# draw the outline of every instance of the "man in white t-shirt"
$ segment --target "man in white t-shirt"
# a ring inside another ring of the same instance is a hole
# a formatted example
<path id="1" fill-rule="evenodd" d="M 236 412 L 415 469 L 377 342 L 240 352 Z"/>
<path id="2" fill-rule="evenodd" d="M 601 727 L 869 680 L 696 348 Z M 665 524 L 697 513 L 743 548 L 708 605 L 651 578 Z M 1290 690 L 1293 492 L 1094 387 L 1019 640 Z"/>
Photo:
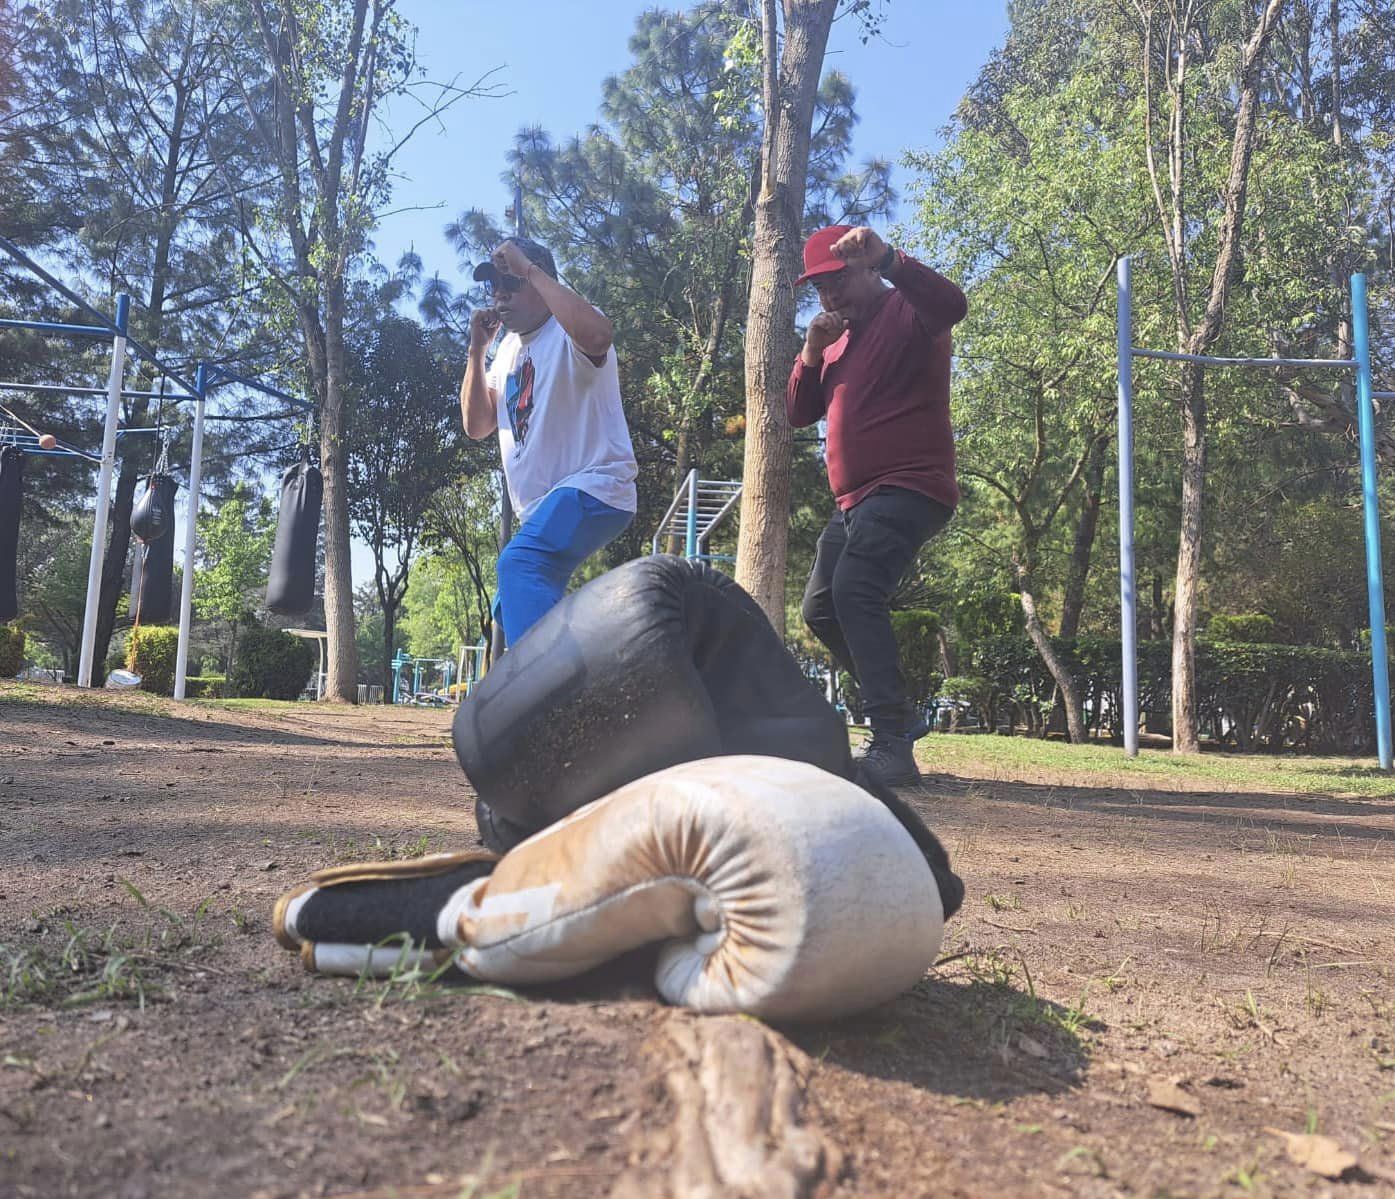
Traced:
<path id="1" fill-rule="evenodd" d="M 477 440 L 497 431 L 507 484 L 522 526 L 499 557 L 496 607 L 508 645 L 513 645 L 562 598 L 571 575 L 585 559 L 622 533 L 636 512 L 636 463 L 621 403 L 612 324 L 604 314 L 559 281 L 553 255 L 541 244 L 519 236 L 505 241 L 473 274 L 490 288 L 494 306 L 472 312 L 468 361 L 459 397 L 465 432 Z M 508 331 L 488 368 L 485 352 L 501 325 Z"/>

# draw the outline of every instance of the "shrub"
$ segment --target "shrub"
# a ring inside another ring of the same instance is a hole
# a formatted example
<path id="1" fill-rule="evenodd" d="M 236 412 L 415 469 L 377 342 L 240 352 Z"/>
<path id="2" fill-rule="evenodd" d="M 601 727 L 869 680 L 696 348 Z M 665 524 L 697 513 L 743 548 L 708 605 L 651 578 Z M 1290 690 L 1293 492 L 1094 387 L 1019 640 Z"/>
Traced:
<path id="1" fill-rule="evenodd" d="M 226 682 L 231 694 L 244 697 L 289 700 L 297 698 L 307 685 L 317 660 L 316 650 L 307 640 L 276 630 L 252 627 L 245 630 L 238 640 L 233 671 Z"/>
<path id="2" fill-rule="evenodd" d="M 186 676 L 186 697 L 191 698 L 210 698 L 217 699 L 226 698 L 228 689 L 226 677 L 220 674 L 210 674 L 195 676 Z"/>
<path id="3" fill-rule="evenodd" d="M 1373 687 L 1368 656 L 1316 647 L 1212 640 L 1199 641 L 1196 656 L 1198 718 L 1203 736 L 1244 749 L 1369 752 L 1375 745 Z M 974 654 L 977 671 L 989 682 L 994 713 L 1031 729 L 1033 712 L 1053 691 L 1054 683 L 1030 641 L 1024 637 L 990 637 L 978 643 Z M 1122 690 L 1119 641 L 1083 636 L 1074 642 L 1053 638 L 1053 645 L 1080 687 L 1091 731 L 1107 730 L 1117 740 L 1121 738 Z M 1138 672 L 1140 708 L 1146 712 L 1166 712 L 1171 704 L 1171 643 L 1139 642 Z"/>
<path id="4" fill-rule="evenodd" d="M 891 612 L 891 621 L 899 652 L 899 661 L 906 683 L 908 700 L 916 707 L 924 706 L 936 693 L 942 677 L 938 669 L 940 620 L 935 613 L 927 610 L 905 610 Z"/>
<path id="5" fill-rule="evenodd" d="M 178 629 L 174 626 L 140 626 L 132 629 L 127 640 L 126 668 L 141 677 L 140 689 L 147 691 L 172 696 L 178 644 Z"/>
<path id="6" fill-rule="evenodd" d="M 18 627 L 8 624 L 0 624 L 0 678 L 13 678 L 21 672 L 24 666 L 25 635 Z"/>
<path id="7" fill-rule="evenodd" d="M 1250 614 L 1212 616 L 1208 626 L 1207 636 L 1213 640 L 1255 644 L 1275 644 L 1279 642 L 1274 619 L 1263 614 L 1254 613 Z"/>

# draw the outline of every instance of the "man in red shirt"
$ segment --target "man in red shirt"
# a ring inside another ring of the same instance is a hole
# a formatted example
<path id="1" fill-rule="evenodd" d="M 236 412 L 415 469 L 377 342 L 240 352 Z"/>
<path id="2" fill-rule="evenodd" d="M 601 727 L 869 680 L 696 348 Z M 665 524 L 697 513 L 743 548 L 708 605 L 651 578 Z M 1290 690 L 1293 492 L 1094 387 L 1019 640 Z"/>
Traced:
<path id="1" fill-rule="evenodd" d="M 818 230 L 805 244 L 803 281 L 814 283 L 823 311 L 812 319 L 787 387 L 787 416 L 795 428 L 827 419 L 826 465 L 837 508 L 822 534 L 803 602 L 803 617 L 842 668 L 857 678 L 874 734 L 861 763 L 864 771 L 888 786 L 919 781 L 912 744 L 929 730 L 924 718 L 909 705 L 889 613 L 890 597 L 925 542 L 947 524 L 959 499 L 949 407 L 951 329 L 968 311 L 964 294 L 954 283 L 887 244 L 870 228 L 839 225 Z"/>

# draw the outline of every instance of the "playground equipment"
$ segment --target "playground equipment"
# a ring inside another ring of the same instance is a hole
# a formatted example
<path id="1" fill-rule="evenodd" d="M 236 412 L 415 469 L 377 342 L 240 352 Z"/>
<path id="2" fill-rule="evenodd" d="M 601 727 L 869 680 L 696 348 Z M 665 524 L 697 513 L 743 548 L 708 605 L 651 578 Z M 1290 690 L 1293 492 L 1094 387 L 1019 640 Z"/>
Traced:
<path id="1" fill-rule="evenodd" d="M 1355 370 L 1362 483 L 1366 565 L 1378 756 L 1381 769 L 1392 770 L 1391 715 L 1376 474 L 1374 399 L 1395 399 L 1395 392 L 1373 392 L 1369 348 L 1369 326 L 1366 275 L 1358 273 L 1350 277 L 1354 359 L 1229 358 L 1144 349 L 1132 345 L 1131 261 L 1125 256 L 1117 264 L 1117 336 L 1121 625 L 1123 681 L 1123 718 L 1126 754 L 1134 758 L 1138 752 L 1138 707 L 1136 582 L 1134 559 L 1132 361 L 1136 357 L 1191 362 L 1212 366 Z"/>
<path id="2" fill-rule="evenodd" d="M 704 561 L 733 561 L 731 555 L 714 555 L 707 550 L 708 539 L 719 524 L 736 506 L 742 495 L 742 482 L 733 480 L 700 480 L 697 469 L 693 469 L 688 474 L 658 526 L 652 540 L 652 551 L 659 554 L 661 540 L 681 536 L 684 546 L 682 557 Z"/>
<path id="3" fill-rule="evenodd" d="M 312 410 L 311 405 L 275 388 L 220 367 L 198 363 L 192 385 L 182 374 L 164 365 L 153 351 L 129 335 L 130 296 L 119 293 L 114 317 L 93 307 L 33 260 L 8 239 L 0 235 L 0 250 L 49 286 L 94 323 L 82 325 L 57 322 L 0 319 L 0 329 L 18 329 L 71 338 L 111 339 L 112 351 L 107 384 L 103 389 L 47 383 L 0 382 L 0 390 L 50 394 L 107 396 L 102 451 L 99 459 L 70 447 L 46 446 L 45 437 L 26 425 L 29 434 L 36 438 L 34 447 L 23 446 L 25 454 L 69 454 L 99 465 L 99 473 L 79 664 L 78 686 L 91 688 L 101 579 L 104 556 L 122 398 L 141 398 L 194 403 L 193 437 L 189 470 L 189 508 L 185 533 L 179 631 L 173 696 L 185 699 L 193 585 L 196 520 L 199 505 L 205 420 L 238 421 L 276 419 L 272 417 L 205 413 L 206 401 L 214 387 L 235 384 L 256 390 L 292 406 L 295 416 Z M 158 392 L 131 390 L 123 386 L 127 353 L 159 370 L 163 382 Z M 172 382 L 183 391 L 166 392 L 164 382 Z"/>
<path id="4" fill-rule="evenodd" d="M 417 657 L 408 654 L 400 647 L 392 662 L 392 688 L 387 702 L 428 703 L 438 702 L 437 692 L 423 692 L 421 686 L 423 668 L 440 670 L 443 678 L 439 691 L 449 697 L 455 663 L 449 658 Z M 412 666 L 412 686 L 408 698 L 404 701 L 400 700 L 405 667 Z"/>
<path id="5" fill-rule="evenodd" d="M 482 636 L 474 646 L 461 646 L 457 670 L 457 677 L 463 686 L 461 693 L 457 695 L 457 703 L 462 695 L 468 694 L 484 675 L 488 645 Z"/>

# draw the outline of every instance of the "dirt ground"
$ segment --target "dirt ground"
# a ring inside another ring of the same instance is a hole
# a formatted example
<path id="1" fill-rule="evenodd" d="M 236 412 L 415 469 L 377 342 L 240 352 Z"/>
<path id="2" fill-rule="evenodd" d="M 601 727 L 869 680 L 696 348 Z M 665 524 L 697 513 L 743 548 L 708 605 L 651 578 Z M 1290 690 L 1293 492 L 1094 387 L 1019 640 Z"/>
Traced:
<path id="1" fill-rule="evenodd" d="M 658 1095 L 661 1031 L 698 1018 L 663 1009 L 637 960 L 577 984 L 527 996 L 405 979 L 391 985 L 312 977 L 270 937 L 275 896 L 325 864 L 472 846 L 471 795 L 448 747 L 449 713 L 413 709 L 237 711 L 0 685 L 0 1196 L 527 1196 L 606 1197 L 668 1115 Z M 839 1151 L 806 1193 L 838 1196 L 1395 1195 L 1395 801 L 1071 787 L 936 776 L 930 738 L 923 787 L 904 791 L 945 841 L 969 891 L 935 971 L 901 1000 L 852 1022 L 780 1030 L 806 1079 L 805 1120 Z M 1279 1132 L 1328 1136 L 1360 1160 L 1334 1180 L 1292 1160 Z"/>

